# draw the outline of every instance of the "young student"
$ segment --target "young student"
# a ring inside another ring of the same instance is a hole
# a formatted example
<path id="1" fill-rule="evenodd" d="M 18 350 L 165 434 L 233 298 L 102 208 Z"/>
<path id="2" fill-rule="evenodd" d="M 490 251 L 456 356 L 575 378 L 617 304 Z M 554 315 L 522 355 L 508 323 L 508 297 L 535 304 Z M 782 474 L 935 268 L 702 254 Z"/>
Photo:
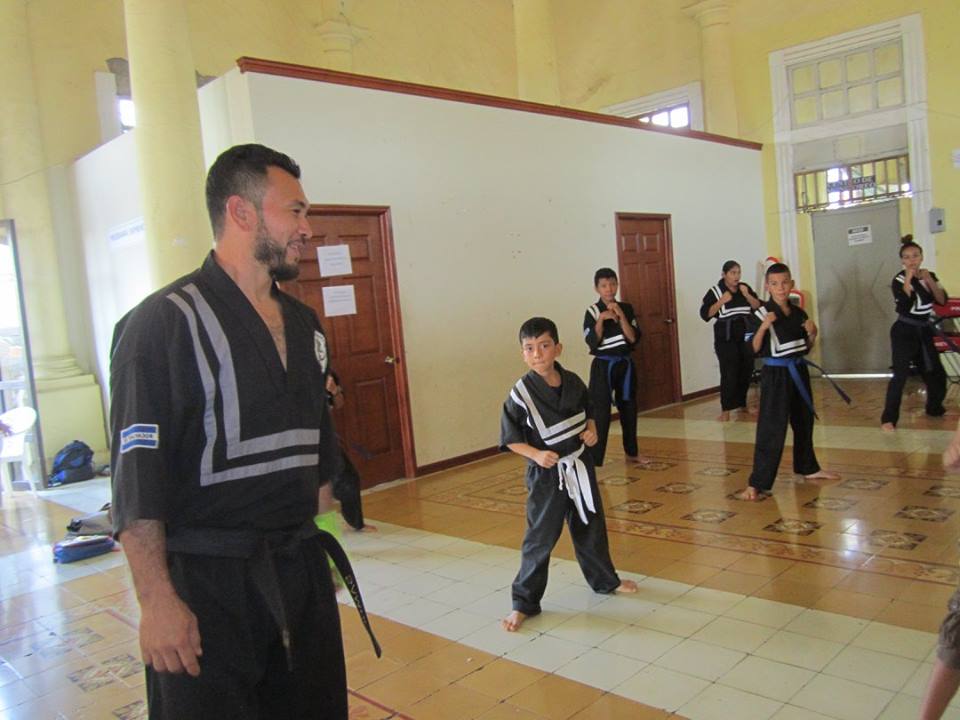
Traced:
<path id="1" fill-rule="evenodd" d="M 530 369 L 511 389 L 502 409 L 500 448 L 514 452 L 528 459 L 525 481 L 528 492 L 526 506 L 527 526 L 521 550 L 521 566 L 512 586 L 512 611 L 501 623 L 505 630 L 515 632 L 526 618 L 541 613 L 540 601 L 546 588 L 550 555 L 566 523 L 570 532 L 577 560 L 590 587 L 597 593 L 636 592 L 638 586 L 632 580 L 619 580 L 610 556 L 603 509 L 590 453 L 584 448 L 596 445 L 597 437 L 588 391 L 577 375 L 564 369 L 556 361 L 562 350 L 555 322 L 535 316 L 521 326 L 519 336 L 524 361 Z"/>
<path id="2" fill-rule="evenodd" d="M 770 494 L 782 457 L 788 422 L 794 432 L 793 459 L 794 471 L 809 480 L 838 479 L 839 475 L 822 469 L 817 461 L 813 446 L 814 415 L 809 374 L 803 357 L 812 349 L 818 330 L 803 309 L 789 304 L 789 294 L 794 285 L 789 269 L 784 263 L 775 263 L 766 270 L 765 285 L 771 298 L 754 312 L 753 325 L 759 324 L 752 339 L 752 348 L 763 360 L 753 469 L 748 487 L 738 495 L 743 500 L 758 501 Z"/>
<path id="3" fill-rule="evenodd" d="M 921 707 L 920 720 L 939 720 L 960 685 L 960 587 L 948 603 L 948 612 L 941 625 L 938 642 L 937 657 Z M 943 467 L 949 472 L 960 472 L 960 423 L 943 456 Z"/>
<path id="4" fill-rule="evenodd" d="M 898 316 L 890 331 L 892 354 L 893 376 L 889 382 L 881 422 L 883 431 L 891 432 L 896 429 L 903 390 L 909 373 L 910 362 L 915 361 L 920 371 L 927 389 L 926 404 L 926 415 L 938 417 L 946 414 L 943 403 L 946 393 L 946 375 L 933 342 L 935 318 L 933 304 L 945 304 L 947 297 L 935 274 L 921 267 L 923 259 L 922 248 L 912 240 L 912 234 L 902 237 L 899 253 L 904 269 L 895 276 L 891 285 Z"/>
<path id="5" fill-rule="evenodd" d="M 747 411 L 747 394 L 754 367 L 754 355 L 751 347 L 745 340 L 750 315 L 762 304 L 748 284 L 741 282 L 741 266 L 735 261 L 729 260 L 722 265 L 722 279 L 707 291 L 702 301 L 699 315 L 706 322 L 715 317 L 714 334 L 714 347 L 718 360 L 720 371 L 721 413 L 717 420 L 724 421 L 730 420 L 730 410 Z"/>
<path id="6" fill-rule="evenodd" d="M 591 450 L 596 467 L 603 466 L 610 425 L 611 401 L 617 406 L 621 425 L 623 448 L 628 462 L 644 464 L 649 461 L 639 454 L 637 438 L 636 370 L 630 354 L 641 335 L 631 304 L 617 301 L 618 283 L 617 273 L 609 268 L 601 268 L 595 272 L 594 285 L 600 298 L 586 309 L 583 324 L 584 337 L 593 358 L 589 380 L 590 396 L 594 408 L 598 440 Z"/>

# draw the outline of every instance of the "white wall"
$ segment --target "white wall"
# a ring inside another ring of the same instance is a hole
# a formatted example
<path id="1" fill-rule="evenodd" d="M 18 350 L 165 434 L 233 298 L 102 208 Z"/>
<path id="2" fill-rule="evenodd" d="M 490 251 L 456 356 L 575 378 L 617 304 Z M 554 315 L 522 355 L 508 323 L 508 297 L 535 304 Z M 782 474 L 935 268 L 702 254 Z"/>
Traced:
<path id="1" fill-rule="evenodd" d="M 683 393 L 689 393 L 719 384 L 710 329 L 698 318 L 699 301 L 709 285 L 719 278 L 721 262 L 734 257 L 747 269 L 766 256 L 762 210 L 760 152 L 721 144 L 548 116 L 302 80 L 233 72 L 216 82 L 247 83 L 254 138 L 288 153 L 302 165 L 305 190 L 311 202 L 391 206 L 418 463 L 425 464 L 493 445 L 497 441 L 499 408 L 512 382 L 524 371 L 515 332 L 530 315 L 548 315 L 559 324 L 566 365 L 586 377 L 589 360 L 580 334 L 584 308 L 593 300 L 592 275 L 597 266 L 616 267 L 615 212 L 669 213 L 672 217 Z"/>
<path id="2" fill-rule="evenodd" d="M 89 291 L 90 313 L 96 362 L 95 374 L 105 395 L 106 407 L 109 393 L 109 352 L 114 324 L 131 308 L 150 292 L 149 262 L 142 233 L 110 240 L 110 235 L 142 218 L 140 193 L 132 133 L 127 133 L 112 140 L 77 160 L 68 170 L 74 195 L 77 235 L 81 241 Z"/>

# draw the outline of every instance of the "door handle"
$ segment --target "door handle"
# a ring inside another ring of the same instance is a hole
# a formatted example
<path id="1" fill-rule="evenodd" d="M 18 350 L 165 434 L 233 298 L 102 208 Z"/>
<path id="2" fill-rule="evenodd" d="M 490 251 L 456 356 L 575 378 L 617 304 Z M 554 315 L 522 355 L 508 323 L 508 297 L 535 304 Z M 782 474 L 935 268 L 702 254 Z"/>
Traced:
<path id="1" fill-rule="evenodd" d="M 674 323 L 674 319 L 670 318 L 665 318 L 664 317 L 663 322 L 667 324 L 672 324 Z"/>
<path id="2" fill-rule="evenodd" d="M 384 358 L 384 359 L 385 364 L 394 365 L 397 361 L 398 360 L 394 357 L 389 355 Z"/>

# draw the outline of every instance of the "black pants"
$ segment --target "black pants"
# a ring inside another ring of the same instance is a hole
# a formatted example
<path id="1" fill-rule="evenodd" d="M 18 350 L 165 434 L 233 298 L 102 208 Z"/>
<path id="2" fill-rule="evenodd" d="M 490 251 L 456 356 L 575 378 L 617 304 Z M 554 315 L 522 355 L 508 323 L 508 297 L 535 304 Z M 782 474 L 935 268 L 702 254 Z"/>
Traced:
<path id="1" fill-rule="evenodd" d="M 754 354 L 752 348 L 748 343 L 736 340 L 728 342 L 716 342 L 714 346 L 720 369 L 720 385 L 721 405 L 722 411 L 728 411 L 746 406 L 748 392 L 754 366 Z"/>
<path id="2" fill-rule="evenodd" d="M 788 422 L 793 431 L 793 471 L 806 476 L 820 471 L 813 446 L 814 415 L 800 394 L 786 367 L 764 366 L 761 372 L 760 403 L 756 435 L 753 470 L 749 480 L 749 485 L 761 491 L 769 492 L 774 484 L 784 448 Z M 810 379 L 806 366 L 800 366 L 799 371 L 802 381 L 810 394 Z"/>
<path id="3" fill-rule="evenodd" d="M 612 375 L 613 393 L 621 424 L 623 448 L 627 456 L 638 456 L 636 387 L 638 378 L 632 360 L 628 357 L 626 362 L 618 362 L 614 364 Z M 589 385 L 589 392 L 594 411 L 594 417 L 599 441 L 589 450 L 592 454 L 595 466 L 599 467 L 603 465 L 611 420 L 611 389 L 608 377 L 608 361 L 600 358 L 594 358 L 591 365 Z M 622 392 L 627 372 L 628 362 L 632 369 L 632 382 L 629 394 Z"/>
<path id="4" fill-rule="evenodd" d="M 917 327 L 898 321 L 893 324 L 890 331 L 892 354 L 893 376 L 889 382 L 881 422 L 896 425 L 898 421 L 901 401 L 904 388 L 909 375 L 910 363 L 915 362 L 927 387 L 926 414 L 933 416 L 941 416 L 946 412 L 943 403 L 946 393 L 946 374 L 933 341 L 933 332 L 928 328 Z"/>
<path id="5" fill-rule="evenodd" d="M 170 553 L 170 573 L 176 590 L 197 617 L 203 653 L 200 659 L 201 673 L 196 679 L 186 674 L 159 673 L 146 668 L 149 717 L 153 720 L 272 720 L 276 718 L 327 720 L 346 720 L 348 716 L 345 669 L 339 615 L 326 554 L 316 540 L 300 542 L 300 551 L 293 557 L 274 557 L 291 636 L 292 673 L 288 668 L 279 630 L 259 591 L 251 582 L 247 560 Z"/>
<path id="6" fill-rule="evenodd" d="M 521 566 L 512 586 L 512 608 L 528 615 L 536 615 L 541 611 L 540 602 L 547 584 L 550 555 L 560 536 L 565 522 L 569 528 L 577 560 L 585 578 L 592 589 L 600 593 L 611 593 L 621 584 L 611 560 L 602 504 L 588 454 L 584 453 L 581 458 L 588 466 L 596 513 L 587 512 L 588 523 L 584 525 L 566 491 L 558 487 L 558 469 L 547 470 L 529 465 L 525 479 L 528 492 L 526 505 L 527 527 L 521 550 Z"/>

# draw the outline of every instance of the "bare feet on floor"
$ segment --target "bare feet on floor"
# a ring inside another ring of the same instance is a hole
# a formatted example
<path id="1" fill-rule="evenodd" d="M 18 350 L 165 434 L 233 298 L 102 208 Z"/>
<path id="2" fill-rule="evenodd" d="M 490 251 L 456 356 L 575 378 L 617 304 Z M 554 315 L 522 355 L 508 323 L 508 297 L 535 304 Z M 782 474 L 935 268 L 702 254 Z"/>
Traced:
<path id="1" fill-rule="evenodd" d="M 623 593 L 630 594 L 638 592 L 638 587 L 636 582 L 632 580 L 622 580 L 620 584 L 615 591 L 617 593 Z"/>
<path id="2" fill-rule="evenodd" d="M 742 415 L 753 416 L 757 414 L 757 410 L 755 407 L 745 406 L 736 409 Z"/>
<path id="3" fill-rule="evenodd" d="M 763 499 L 765 495 L 756 488 L 751 486 L 749 486 L 735 494 L 739 500 L 755 502 Z"/>
<path id="4" fill-rule="evenodd" d="M 625 457 L 626 461 L 633 464 L 642 466 L 651 463 L 652 459 L 639 454 L 635 456 L 626 455 Z"/>
<path id="5" fill-rule="evenodd" d="M 368 524 L 370 523 L 365 523 L 357 532 L 378 532 L 378 528 L 374 525 Z"/>
<path id="6" fill-rule="evenodd" d="M 804 475 L 804 480 L 840 480 L 840 474 L 830 471 L 821 469 L 817 472 L 809 475 Z"/>
<path id="7" fill-rule="evenodd" d="M 726 422 L 730 420 L 730 411 L 723 411 L 717 416 L 717 420 L 722 422 Z"/>
<path id="8" fill-rule="evenodd" d="M 517 631 L 528 616 L 522 612 L 514 610 L 506 617 L 501 620 L 501 627 L 508 632 L 513 632 Z"/>
<path id="9" fill-rule="evenodd" d="M 896 430 L 896 426 L 892 423 L 887 422 L 881 425 L 881 430 L 884 432 L 893 432 Z"/>

